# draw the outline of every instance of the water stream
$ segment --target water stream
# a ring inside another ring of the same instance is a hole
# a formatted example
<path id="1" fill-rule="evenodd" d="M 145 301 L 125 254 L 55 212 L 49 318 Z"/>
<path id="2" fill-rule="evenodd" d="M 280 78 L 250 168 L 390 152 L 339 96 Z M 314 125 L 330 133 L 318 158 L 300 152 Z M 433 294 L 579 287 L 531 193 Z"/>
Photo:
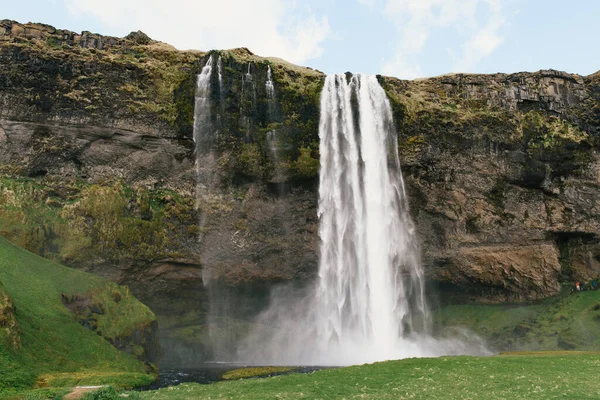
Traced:
<path id="1" fill-rule="evenodd" d="M 207 61 L 201 72 L 197 77 L 197 83 L 195 95 L 195 109 L 194 114 L 193 137 L 195 144 L 196 166 L 196 206 L 197 208 L 202 197 L 206 192 L 212 178 L 212 167 L 205 162 L 200 161 L 203 153 L 207 153 L 205 147 L 212 134 L 213 125 L 211 119 L 211 79 L 213 67 L 213 60 L 214 56 L 210 56 Z M 199 231 L 198 241 L 202 243 L 203 235 L 203 229 L 207 222 L 204 212 L 198 221 Z M 215 161 L 211 153 L 205 159 Z"/>
<path id="2" fill-rule="evenodd" d="M 201 140 L 208 135 L 212 125 L 210 122 L 211 115 L 210 92 L 210 82 L 213 66 L 213 56 L 210 56 L 207 61 L 201 72 L 197 77 L 197 83 L 195 97 L 194 124 L 193 129 L 193 138 L 196 144 L 196 150 L 199 150 L 198 146 Z"/>
<path id="3" fill-rule="evenodd" d="M 275 102 L 275 90 L 272 75 L 271 67 L 269 66 L 268 65 L 267 74 L 267 79 L 265 85 L 266 92 L 267 96 L 267 99 L 269 103 L 269 111 L 271 118 L 273 113 L 272 107 L 275 105 L 271 103 Z"/>

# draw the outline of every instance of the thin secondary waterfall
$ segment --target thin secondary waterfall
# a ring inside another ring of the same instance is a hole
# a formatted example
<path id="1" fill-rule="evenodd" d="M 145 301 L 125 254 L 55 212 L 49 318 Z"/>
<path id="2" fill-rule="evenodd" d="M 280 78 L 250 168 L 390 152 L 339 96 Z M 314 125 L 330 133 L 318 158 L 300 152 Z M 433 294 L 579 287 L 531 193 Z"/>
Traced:
<path id="1" fill-rule="evenodd" d="M 272 72 L 270 64 L 267 69 L 267 79 L 265 83 L 265 88 L 267 100 L 269 123 L 275 122 L 276 118 L 276 103 L 275 88 L 273 80 Z M 267 143 L 267 147 L 274 162 L 277 163 L 279 160 L 277 137 L 277 131 L 274 129 L 267 132 L 266 139 Z"/>
<path id="2" fill-rule="evenodd" d="M 207 171 L 205 163 L 200 161 L 203 148 L 207 141 L 206 139 L 210 136 L 212 127 L 211 119 L 210 86 L 213 62 L 213 55 L 207 61 L 201 72 L 197 77 L 197 83 L 195 97 L 195 103 L 193 133 L 193 139 L 195 143 L 196 165 L 196 207 L 198 208 L 204 192 L 210 181 L 212 172 L 210 168 Z M 199 230 L 198 241 L 202 243 L 203 237 L 203 228 L 206 224 L 206 217 L 203 212 L 198 222 Z"/>
<path id="3" fill-rule="evenodd" d="M 225 103 L 224 99 L 225 93 L 223 78 L 223 68 L 224 70 L 222 58 L 223 57 L 219 56 L 217 62 L 218 79 L 219 85 L 219 92 L 220 106 L 221 112 L 223 112 Z"/>
<path id="4" fill-rule="evenodd" d="M 319 227 L 320 257 L 318 280 L 313 288 L 296 290 L 291 287 L 283 287 L 273 291 L 270 308 L 257 319 L 257 327 L 238 351 L 239 359 L 244 362 L 263 364 L 279 364 L 346 365 L 409 357 L 432 356 L 444 354 L 485 353 L 485 348 L 478 342 L 473 345 L 457 339 L 435 339 L 430 336 L 428 311 L 425 301 L 423 272 L 414 225 L 410 217 L 406 192 L 400 168 L 397 139 L 390 104 L 376 77 L 359 75 L 336 75 L 327 77 L 321 94 L 319 135 L 320 139 Z"/>
<path id="5" fill-rule="evenodd" d="M 223 92 L 223 66 L 222 57 L 220 56 L 218 57 L 217 66 L 218 74 L 219 88 L 221 95 Z"/>
<path id="6" fill-rule="evenodd" d="M 246 72 L 246 78 L 251 80 L 252 78 L 251 68 L 252 64 L 250 61 L 248 64 L 247 74 Z"/>
<path id="7" fill-rule="evenodd" d="M 197 78 L 197 84 L 195 96 L 194 127 L 194 140 L 196 144 L 196 165 L 197 179 L 196 196 L 197 206 L 208 204 L 215 195 L 217 184 L 215 171 L 217 171 L 217 157 L 213 148 L 215 138 L 220 127 L 219 123 L 224 103 L 223 72 L 223 64 L 221 56 L 211 54 Z M 215 282 L 210 269 L 203 269 L 203 281 L 209 302 L 209 311 L 204 322 L 207 334 L 204 341 L 214 354 L 225 353 L 232 340 L 230 330 L 222 326 L 223 315 L 228 315 L 227 294 L 223 293 Z M 199 246 L 204 246 L 204 231 L 209 222 L 206 212 L 201 212 L 198 224 L 199 230 L 198 236 Z M 219 90 L 218 100 L 214 96 L 216 90 Z M 216 100 L 220 102 L 218 107 L 214 104 Z M 218 78 L 218 89 L 214 84 Z"/>
<path id="8" fill-rule="evenodd" d="M 269 102 L 270 107 L 271 103 L 275 100 L 275 94 L 274 83 L 273 83 L 271 67 L 269 66 L 268 65 L 267 74 L 267 80 L 265 84 L 266 93 L 267 95 L 267 99 Z"/>
<path id="9" fill-rule="evenodd" d="M 195 96 L 194 124 L 193 131 L 193 138 L 196 143 L 197 154 L 199 149 L 198 147 L 201 139 L 207 136 L 211 128 L 211 122 L 210 124 L 211 115 L 210 92 L 210 83 L 213 65 L 213 55 L 207 61 L 206 65 L 202 68 L 201 72 L 197 77 L 197 84 Z"/>
<path id="10" fill-rule="evenodd" d="M 250 140 L 253 124 L 252 116 L 254 113 L 257 102 L 256 93 L 256 86 L 252 72 L 252 62 L 248 62 L 246 74 L 242 75 L 242 80 L 240 100 L 240 126 L 244 128 L 247 140 Z"/>

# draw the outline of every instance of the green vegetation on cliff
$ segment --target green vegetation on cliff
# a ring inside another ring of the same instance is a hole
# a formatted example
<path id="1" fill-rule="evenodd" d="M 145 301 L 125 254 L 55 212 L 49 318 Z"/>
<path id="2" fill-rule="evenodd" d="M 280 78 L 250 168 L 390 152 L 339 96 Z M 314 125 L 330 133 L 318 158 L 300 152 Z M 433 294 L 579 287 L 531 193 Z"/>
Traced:
<path id="1" fill-rule="evenodd" d="M 126 287 L 121 287 L 102 278 L 56 264 L 19 248 L 0 238 L 0 394 L 8 395 L 11 390 L 22 390 L 32 386 L 43 387 L 71 386 L 77 384 L 92 384 L 115 383 L 128 387 L 149 383 L 154 379 L 147 366 L 132 355 L 118 350 L 110 342 L 126 341 L 137 332 L 142 333 L 155 325 L 155 317 L 149 309 L 134 298 Z M 139 356 L 144 356 L 144 349 L 140 347 Z M 83 309 L 94 315 L 82 314 Z"/>
<path id="2" fill-rule="evenodd" d="M 99 184 L 89 184 L 72 180 L 47 180 L 20 178 L 0 177 L 0 235 L 18 245 L 43 256 L 65 264 L 91 266 L 109 261 L 130 260 L 149 260 L 165 257 L 178 257 L 177 249 L 188 239 L 195 239 L 195 221 L 193 200 L 184 198 L 173 191 L 161 190 L 150 191 L 142 187 L 133 188 L 118 181 Z"/>

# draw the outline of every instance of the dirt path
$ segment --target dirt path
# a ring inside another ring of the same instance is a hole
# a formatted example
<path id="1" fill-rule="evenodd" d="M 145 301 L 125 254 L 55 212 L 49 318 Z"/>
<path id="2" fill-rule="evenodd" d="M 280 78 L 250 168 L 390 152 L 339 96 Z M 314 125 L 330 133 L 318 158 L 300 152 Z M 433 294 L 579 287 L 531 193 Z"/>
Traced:
<path id="1" fill-rule="evenodd" d="M 63 397 L 64 400 L 75 400 L 80 399 L 87 393 L 98 389 L 104 387 L 102 386 L 77 386 L 73 388 L 73 391 Z"/>

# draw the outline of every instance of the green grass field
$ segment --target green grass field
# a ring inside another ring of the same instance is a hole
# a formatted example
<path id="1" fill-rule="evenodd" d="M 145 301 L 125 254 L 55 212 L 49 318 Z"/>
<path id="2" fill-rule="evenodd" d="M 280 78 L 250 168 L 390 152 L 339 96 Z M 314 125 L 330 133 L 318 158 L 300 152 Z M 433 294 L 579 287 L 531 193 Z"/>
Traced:
<path id="1" fill-rule="evenodd" d="M 553 353 L 530 353 L 501 355 L 489 357 L 451 357 L 410 359 L 343 368 L 318 371 L 310 374 L 294 374 L 261 379 L 248 379 L 217 383 L 209 385 L 185 384 L 140 394 L 141 399 L 247 399 L 371 399 L 375 400 L 398 399 L 547 399 L 555 398 L 568 399 L 600 399 L 600 381 L 598 371 L 600 367 L 600 353 L 557 352 Z"/>
<path id="2" fill-rule="evenodd" d="M 14 310 L 0 317 L 0 398 L 6 398 L 10 395 L 32 387 L 66 387 L 78 384 L 110 384 L 125 387 L 152 382 L 153 376 L 147 373 L 144 364 L 131 355 L 119 351 L 103 337 L 79 324 L 74 316 L 63 304 L 61 295 L 86 294 L 105 305 L 104 314 L 98 316 L 98 329 L 104 329 L 103 335 L 110 338 L 131 333 L 141 324 L 146 324 L 156 319 L 151 311 L 132 296 L 128 289 L 93 275 L 61 266 L 14 246 L 0 238 L 0 311 L 3 303 L 12 302 Z"/>
<path id="3" fill-rule="evenodd" d="M 536 351 L 553 350 L 578 350 L 595 351 L 600 350 L 600 291 L 577 292 L 571 295 L 564 293 L 536 304 L 522 305 L 454 305 L 443 307 L 435 312 L 435 317 L 438 327 L 457 326 L 467 328 L 484 338 L 492 349 L 499 351 L 509 351 L 532 350 Z"/>

